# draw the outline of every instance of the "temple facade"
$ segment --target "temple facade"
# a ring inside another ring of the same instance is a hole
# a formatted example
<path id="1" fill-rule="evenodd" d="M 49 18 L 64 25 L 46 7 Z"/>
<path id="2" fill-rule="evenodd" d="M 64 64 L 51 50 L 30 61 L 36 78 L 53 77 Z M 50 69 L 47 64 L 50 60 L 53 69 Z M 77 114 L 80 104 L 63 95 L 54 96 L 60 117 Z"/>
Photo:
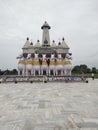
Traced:
<path id="1" fill-rule="evenodd" d="M 37 43 L 33 44 L 34 43 L 30 42 L 29 38 L 27 37 L 26 43 L 24 45 L 22 49 L 23 51 L 23 53 L 16 58 L 19 59 L 18 66 L 18 75 L 28 75 L 26 76 L 32 75 L 36 76 L 37 75 L 56 75 L 67 75 L 67 76 L 71 75 L 72 66 L 71 59 L 72 61 L 71 55 L 72 57 L 72 53 L 69 53 L 69 48 L 67 44 L 64 39 L 63 37 L 61 42 L 59 41 L 57 45 L 54 40 L 51 42 L 49 33 L 49 29 L 51 29 L 51 28 L 47 22 L 45 21 L 41 28 L 43 31 L 42 38 L 42 42 L 41 42 L 38 40 L 37 39 Z"/>

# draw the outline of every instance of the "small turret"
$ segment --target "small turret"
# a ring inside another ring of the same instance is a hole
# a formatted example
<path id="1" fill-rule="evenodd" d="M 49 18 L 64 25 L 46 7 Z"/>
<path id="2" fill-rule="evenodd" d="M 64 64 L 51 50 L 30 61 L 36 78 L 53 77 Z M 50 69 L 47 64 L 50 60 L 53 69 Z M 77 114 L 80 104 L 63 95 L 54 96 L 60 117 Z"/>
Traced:
<path id="1" fill-rule="evenodd" d="M 58 45 L 59 47 L 61 44 L 61 42 L 59 42 Z"/>
<path id="2" fill-rule="evenodd" d="M 29 37 L 27 37 L 27 41 L 29 41 Z"/>
<path id="3" fill-rule="evenodd" d="M 56 44 L 54 40 L 53 39 L 51 47 L 56 47 Z"/>
<path id="4" fill-rule="evenodd" d="M 24 48 L 29 48 L 30 46 L 30 44 L 29 37 L 27 37 L 25 44 L 23 47 Z"/>
<path id="5" fill-rule="evenodd" d="M 63 36 L 61 46 L 64 48 L 68 48 L 69 50 L 69 48 L 66 42 L 65 41 L 64 37 Z"/>
<path id="6" fill-rule="evenodd" d="M 38 39 L 37 42 L 35 45 L 35 47 L 41 47 L 40 42 Z"/>
<path id="7" fill-rule="evenodd" d="M 33 45 L 33 42 L 31 41 L 30 45 Z"/>

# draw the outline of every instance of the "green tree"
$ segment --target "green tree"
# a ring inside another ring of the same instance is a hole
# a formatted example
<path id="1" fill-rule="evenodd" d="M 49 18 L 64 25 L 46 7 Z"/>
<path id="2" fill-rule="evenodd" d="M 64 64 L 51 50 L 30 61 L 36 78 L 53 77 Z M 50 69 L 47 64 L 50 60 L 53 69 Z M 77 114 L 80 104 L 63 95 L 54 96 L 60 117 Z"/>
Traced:
<path id="1" fill-rule="evenodd" d="M 18 73 L 16 69 L 14 69 L 11 71 L 13 75 L 17 75 Z"/>
<path id="2" fill-rule="evenodd" d="M 96 67 L 92 67 L 92 73 L 96 73 L 97 69 L 96 71 Z"/>
<path id="3" fill-rule="evenodd" d="M 91 73 L 91 69 L 89 68 L 87 68 L 87 72 L 85 73 Z"/>
<path id="4" fill-rule="evenodd" d="M 72 73 L 76 73 L 80 74 L 83 73 L 91 73 L 91 69 L 90 68 L 89 69 L 87 65 L 83 64 L 81 65 L 77 65 L 73 68 Z"/>
<path id="5" fill-rule="evenodd" d="M 80 65 L 80 72 L 83 73 L 87 73 L 87 67 L 88 69 L 87 65 L 83 64 L 84 65 Z"/>
<path id="6" fill-rule="evenodd" d="M 72 69 L 73 74 L 74 73 L 80 73 L 80 66 L 78 65 L 76 66 Z"/>

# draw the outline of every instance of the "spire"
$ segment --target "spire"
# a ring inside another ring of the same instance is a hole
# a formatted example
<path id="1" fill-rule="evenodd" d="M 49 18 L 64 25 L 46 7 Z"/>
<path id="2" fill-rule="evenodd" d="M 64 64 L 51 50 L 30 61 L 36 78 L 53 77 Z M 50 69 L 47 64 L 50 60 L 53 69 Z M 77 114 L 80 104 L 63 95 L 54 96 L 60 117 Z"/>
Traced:
<path id="1" fill-rule="evenodd" d="M 49 29 L 51 28 L 47 22 L 45 20 L 45 22 L 41 28 L 43 30 L 42 41 L 42 46 L 47 47 L 51 46 L 50 45 L 50 40 Z"/>

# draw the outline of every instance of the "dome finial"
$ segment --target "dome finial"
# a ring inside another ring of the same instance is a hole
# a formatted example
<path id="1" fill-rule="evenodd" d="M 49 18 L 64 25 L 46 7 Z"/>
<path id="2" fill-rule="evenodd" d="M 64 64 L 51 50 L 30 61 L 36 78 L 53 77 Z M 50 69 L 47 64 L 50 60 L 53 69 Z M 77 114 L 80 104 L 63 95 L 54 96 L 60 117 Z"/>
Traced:
<path id="1" fill-rule="evenodd" d="M 40 42 L 38 38 L 37 42 L 39 43 Z"/>
<path id="2" fill-rule="evenodd" d="M 64 41 L 65 40 L 63 36 L 62 40 Z"/>
<path id="3" fill-rule="evenodd" d="M 55 43 L 54 39 L 52 42 Z"/>
<path id="4" fill-rule="evenodd" d="M 27 40 L 29 40 L 29 37 L 27 37 Z"/>

